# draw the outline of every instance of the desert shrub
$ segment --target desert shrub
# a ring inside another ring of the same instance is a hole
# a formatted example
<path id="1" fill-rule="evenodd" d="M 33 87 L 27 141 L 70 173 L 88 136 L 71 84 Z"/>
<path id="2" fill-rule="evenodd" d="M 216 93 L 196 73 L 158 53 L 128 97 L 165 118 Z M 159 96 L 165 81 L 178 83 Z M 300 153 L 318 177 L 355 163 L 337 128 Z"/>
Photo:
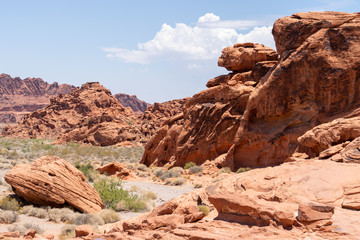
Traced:
<path id="1" fill-rule="evenodd" d="M 172 168 L 168 171 L 177 172 L 180 174 L 182 174 L 184 169 L 181 167 L 174 167 Z"/>
<path id="2" fill-rule="evenodd" d="M 97 215 L 101 217 L 103 220 L 105 224 L 110 223 L 116 222 L 121 220 L 121 218 L 119 214 L 112 209 L 102 209 Z"/>
<path id="3" fill-rule="evenodd" d="M 28 230 L 32 229 L 36 230 L 37 235 L 38 234 L 42 234 L 44 231 L 39 225 L 31 223 L 26 223 L 22 225 L 24 226 L 23 227 L 27 229 Z"/>
<path id="4" fill-rule="evenodd" d="M 195 166 L 197 165 L 193 162 L 189 162 L 185 164 L 184 169 L 190 169 L 190 168 Z"/>
<path id="5" fill-rule="evenodd" d="M 23 226 L 24 225 L 15 224 L 10 225 L 8 228 L 7 228 L 9 232 L 12 232 L 17 231 L 21 234 L 19 235 L 23 235 L 27 233 L 28 229 Z"/>
<path id="6" fill-rule="evenodd" d="M 193 166 L 189 168 L 189 169 L 190 174 L 193 174 L 198 173 L 202 171 L 202 167 L 200 166 Z"/>
<path id="7" fill-rule="evenodd" d="M 222 168 L 218 171 L 216 175 L 219 175 L 223 173 L 231 173 L 231 169 L 228 167 L 224 167 Z"/>
<path id="8" fill-rule="evenodd" d="M 76 214 L 75 212 L 68 208 L 49 208 L 48 211 L 49 220 L 55 222 L 73 222 L 76 217 L 81 214 Z"/>
<path id="9" fill-rule="evenodd" d="M 174 179 L 171 185 L 174 186 L 178 186 L 183 185 L 186 181 L 184 178 L 180 177 L 175 179 Z"/>
<path id="10" fill-rule="evenodd" d="M 5 196 L 7 197 L 2 198 L 0 202 L 0 208 L 4 210 L 7 210 L 16 211 L 20 210 L 20 204 L 15 198 L 10 196 Z"/>
<path id="11" fill-rule="evenodd" d="M 124 189 L 123 188 L 120 181 L 116 181 L 113 179 L 108 180 L 104 179 L 100 179 L 94 183 L 94 187 L 99 194 L 106 208 L 117 209 L 117 205 L 121 200 L 125 201 L 125 206 L 126 210 L 133 211 L 137 212 L 143 210 L 145 207 L 144 201 L 136 194 L 130 192 Z"/>
<path id="12" fill-rule="evenodd" d="M 35 208 L 31 205 L 27 205 L 25 206 L 22 208 L 21 208 L 19 212 L 22 214 L 29 215 L 30 217 L 29 212 L 33 211 L 33 208 Z"/>
<path id="13" fill-rule="evenodd" d="M 172 184 L 172 179 L 169 179 L 169 178 L 165 180 L 165 184 L 168 185 Z"/>
<path id="14" fill-rule="evenodd" d="M 160 179 L 164 181 L 165 179 L 170 178 L 175 178 L 180 177 L 180 173 L 179 172 L 171 171 L 167 171 L 163 173 L 160 177 Z"/>
<path id="15" fill-rule="evenodd" d="M 68 224 L 64 226 L 60 229 L 60 232 L 59 239 L 63 239 L 74 238 L 75 236 L 75 227 L 77 226 L 70 224 Z"/>
<path id="16" fill-rule="evenodd" d="M 157 196 L 154 192 L 150 191 L 146 191 L 143 195 L 144 198 L 147 199 L 154 200 L 158 197 Z"/>
<path id="17" fill-rule="evenodd" d="M 92 182 L 97 178 L 98 174 L 91 164 L 92 163 L 83 164 L 79 162 L 76 162 L 75 165 L 75 167 L 81 171 L 85 176 L 88 181 Z"/>
<path id="18" fill-rule="evenodd" d="M 137 169 L 141 171 L 147 171 L 147 166 L 144 164 L 138 164 Z"/>
<path id="19" fill-rule="evenodd" d="M 208 206 L 204 205 L 198 205 L 200 211 L 204 213 L 206 217 L 209 213 L 210 211 L 210 210 Z"/>
<path id="20" fill-rule="evenodd" d="M 159 168 L 161 169 L 156 169 L 154 172 L 155 176 L 159 177 L 163 175 L 164 172 L 163 169 Z"/>
<path id="21" fill-rule="evenodd" d="M 200 183 L 196 183 L 192 186 L 194 186 L 194 188 L 201 188 L 204 186 Z"/>
<path id="22" fill-rule="evenodd" d="M 35 217 L 45 219 L 47 219 L 49 216 L 47 209 L 41 208 L 37 208 L 37 210 L 35 216 Z"/>
<path id="23" fill-rule="evenodd" d="M 145 178 L 151 175 L 148 174 L 150 173 L 142 172 L 141 172 L 137 175 L 140 177 Z"/>
<path id="24" fill-rule="evenodd" d="M 82 225 L 86 224 L 90 225 L 94 227 L 104 225 L 105 223 L 103 219 L 99 216 L 95 214 L 79 214 L 72 222 L 73 224 L 78 225 Z"/>
<path id="25" fill-rule="evenodd" d="M 0 223 L 3 223 L 8 224 L 16 222 L 18 219 L 18 213 L 13 211 L 9 211 L 5 210 L 7 211 L 1 211 L 0 214 Z"/>
<path id="26" fill-rule="evenodd" d="M 130 187 L 129 191 L 132 192 L 141 192 L 142 190 L 137 186 L 134 185 Z"/>
<path id="27" fill-rule="evenodd" d="M 246 167 L 244 168 L 239 168 L 236 172 L 236 173 L 240 173 L 245 172 L 251 170 L 251 168 Z"/>

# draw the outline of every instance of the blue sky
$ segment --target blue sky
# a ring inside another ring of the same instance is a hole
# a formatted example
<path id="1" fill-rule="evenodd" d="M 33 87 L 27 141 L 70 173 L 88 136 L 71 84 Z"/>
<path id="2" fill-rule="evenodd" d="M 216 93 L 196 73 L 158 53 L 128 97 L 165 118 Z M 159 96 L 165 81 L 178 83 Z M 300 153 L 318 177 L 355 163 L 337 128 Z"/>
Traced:
<path id="1" fill-rule="evenodd" d="M 44 0 L 0 0 L 0 31 L 0 72 L 23 78 L 30 77 L 39 77 L 49 82 L 69 83 L 78 86 L 88 81 L 98 81 L 114 93 L 136 94 L 139 98 L 151 103 L 190 96 L 204 89 L 207 80 L 218 75 L 227 73 L 226 69 L 217 66 L 217 60 L 221 53 L 221 49 L 240 41 L 253 41 L 274 47 L 271 32 L 271 26 L 276 19 L 296 12 L 329 10 L 351 12 L 360 11 L 360 1 L 347 0 L 339 1 L 309 0 L 295 1 L 256 1 L 226 0 L 220 1 L 206 0 L 135 0 L 131 1 L 113 0 L 61 0 L 56 1 Z"/>

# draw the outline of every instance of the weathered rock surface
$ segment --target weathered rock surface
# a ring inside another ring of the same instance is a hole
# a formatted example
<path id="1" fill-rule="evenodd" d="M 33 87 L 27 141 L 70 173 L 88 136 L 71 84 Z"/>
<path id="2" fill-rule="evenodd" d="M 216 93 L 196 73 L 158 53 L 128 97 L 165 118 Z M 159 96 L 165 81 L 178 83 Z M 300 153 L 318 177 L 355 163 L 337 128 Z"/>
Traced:
<path id="1" fill-rule="evenodd" d="M 88 213 L 95 213 L 101 210 L 104 206 L 99 195 L 85 180 L 85 175 L 69 163 L 62 159 L 55 157 L 45 156 L 36 160 L 31 164 L 25 165 L 23 164 L 17 165 L 7 172 L 4 177 L 6 182 L 12 186 L 13 190 L 17 195 L 34 204 L 45 206 L 51 206 L 60 207 L 68 205 L 72 206 L 80 211 Z"/>
<path id="2" fill-rule="evenodd" d="M 115 237 L 129 239 L 145 238 L 176 239 L 305 239 L 358 239 L 360 231 L 356 224 L 360 219 L 360 213 L 357 209 L 360 198 L 360 164 L 338 163 L 332 161 L 308 160 L 303 159 L 295 162 L 285 163 L 279 166 L 256 169 L 226 178 L 204 189 L 196 190 L 164 204 L 147 214 L 141 215 L 135 218 L 109 225 L 100 229 L 104 234 L 91 236 L 111 239 Z M 195 217 L 198 212 L 197 205 L 205 204 L 211 209 L 215 209 L 206 217 L 195 218 L 195 223 L 188 220 L 188 214 Z"/>
<path id="3" fill-rule="evenodd" d="M 200 164 L 207 160 L 214 160 L 221 166 L 228 166 L 235 170 L 241 167 L 260 167 L 280 164 L 290 157 L 296 151 L 306 153 L 310 156 L 316 156 L 328 147 L 359 136 L 355 121 L 359 115 L 356 111 L 360 105 L 360 71 L 359 67 L 360 61 L 360 14 L 325 12 L 321 13 L 300 13 L 277 20 L 274 25 L 273 33 L 281 58 L 277 64 L 275 60 L 248 64 L 243 62 L 249 55 L 246 51 L 256 52 L 256 45 L 248 43 L 238 48 L 244 51 L 237 51 L 239 44 L 224 50 L 218 65 L 227 67 L 237 72 L 211 79 L 206 86 L 210 88 L 195 95 L 185 106 L 183 112 L 176 120 L 164 125 L 148 143 L 142 162 L 146 164 L 163 165 L 168 162 L 174 165 L 183 165 L 187 162 L 193 161 Z M 273 52 L 269 50 L 264 58 L 253 57 L 251 61 L 272 60 Z M 334 120 L 331 126 L 320 126 L 330 132 L 314 129 L 319 124 L 325 124 Z M 313 135 L 308 136 L 303 134 L 313 129 Z M 252 67 L 241 68 L 242 64 Z M 342 117 L 346 119 L 333 120 Z"/>
<path id="4" fill-rule="evenodd" d="M 138 99 L 137 96 L 133 95 L 124 94 L 122 93 L 118 93 L 120 94 L 115 94 L 114 96 L 120 103 L 122 105 L 125 107 L 130 107 L 135 113 L 140 114 L 144 112 L 150 104 Z"/>
<path id="5" fill-rule="evenodd" d="M 44 107 L 50 103 L 50 98 L 62 94 L 67 94 L 75 87 L 67 84 L 60 84 L 56 83 L 50 84 L 39 78 L 27 78 L 22 80 L 18 77 L 13 78 L 6 74 L 0 74 L 0 123 L 11 123 L 19 121 L 23 118 L 23 116 L 36 110 Z"/>
<path id="6" fill-rule="evenodd" d="M 59 139 L 60 142 L 72 141 L 88 143 L 95 145 L 104 146 L 113 145 L 119 143 L 128 143 L 145 141 L 141 132 L 139 120 L 131 109 L 124 107 L 112 96 L 110 91 L 102 86 L 98 83 L 85 83 L 80 89 L 76 88 L 69 94 L 59 96 L 51 99 L 51 104 L 45 108 L 36 111 L 26 116 L 20 125 L 4 128 L 3 132 L 3 136 Z"/>
<path id="7" fill-rule="evenodd" d="M 188 98 L 173 100 L 161 103 L 155 103 L 149 106 L 143 114 L 139 116 L 142 123 L 141 129 L 145 136 L 151 137 L 167 120 L 172 121 L 173 118 L 178 116 L 182 114 L 182 109 L 184 105 L 188 100 Z"/>
<path id="8" fill-rule="evenodd" d="M 260 75 L 266 73 L 263 69 L 275 65 L 276 62 L 267 61 L 258 63 L 267 66 L 256 68 L 258 72 L 251 71 L 232 73 L 226 75 L 222 75 L 210 80 L 207 84 L 209 88 L 195 95 L 186 101 L 180 113 L 167 120 L 151 139 L 147 142 L 145 153 L 142 159 L 142 163 L 159 165 L 163 165 L 169 162 L 174 165 L 183 165 L 187 162 L 191 161 L 200 164 L 209 159 L 212 160 L 225 153 L 229 150 L 233 143 L 236 132 L 239 126 L 241 117 L 245 111 L 248 99 L 255 86 L 259 80 Z"/>
<path id="9" fill-rule="evenodd" d="M 237 43 L 232 47 L 228 47 L 223 49 L 220 57 L 218 61 L 218 65 L 225 68 L 230 71 L 237 71 L 242 72 L 252 70 L 257 62 L 266 61 L 277 60 L 278 56 L 277 52 L 272 49 L 261 44 L 247 43 Z"/>
<path id="10" fill-rule="evenodd" d="M 134 178 L 133 174 L 131 172 L 124 164 L 117 162 L 112 162 L 97 168 L 96 169 L 99 173 L 108 175 L 109 176 L 113 176 L 118 178 L 125 179 Z"/>

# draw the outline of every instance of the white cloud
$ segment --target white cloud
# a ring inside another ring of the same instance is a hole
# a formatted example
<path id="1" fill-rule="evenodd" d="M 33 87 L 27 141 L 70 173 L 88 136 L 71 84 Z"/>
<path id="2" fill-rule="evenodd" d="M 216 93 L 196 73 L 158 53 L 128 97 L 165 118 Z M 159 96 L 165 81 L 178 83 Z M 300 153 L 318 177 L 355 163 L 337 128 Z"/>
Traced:
<path id="1" fill-rule="evenodd" d="M 117 58 L 127 62 L 143 64 L 147 64 L 159 59 L 165 59 L 175 61 L 180 59 L 184 59 L 190 61 L 209 60 L 218 58 L 223 48 L 232 45 L 237 42 L 250 42 L 262 43 L 270 47 L 274 47 L 274 43 L 272 39 L 271 31 L 272 27 L 256 27 L 247 34 L 240 34 L 235 30 L 244 29 L 256 26 L 258 22 L 245 20 L 225 21 L 221 21 L 220 18 L 212 13 L 208 13 L 199 18 L 197 25 L 193 27 L 182 23 L 178 23 L 173 27 L 167 24 L 163 24 L 159 32 L 158 31 L 153 39 L 147 42 L 138 44 L 138 49 L 132 50 L 121 48 L 103 48 L 109 58 Z"/>
<path id="2" fill-rule="evenodd" d="M 220 17 L 215 15 L 216 14 L 211 13 L 207 13 L 203 16 L 199 17 L 198 22 L 199 23 L 212 22 L 216 22 L 220 21 Z"/>

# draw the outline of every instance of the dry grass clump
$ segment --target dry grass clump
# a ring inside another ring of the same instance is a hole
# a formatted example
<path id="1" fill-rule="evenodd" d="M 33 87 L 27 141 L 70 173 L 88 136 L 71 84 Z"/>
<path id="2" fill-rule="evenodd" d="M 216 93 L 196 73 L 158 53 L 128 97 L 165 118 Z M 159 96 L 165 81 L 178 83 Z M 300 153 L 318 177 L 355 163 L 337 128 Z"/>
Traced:
<path id="1" fill-rule="evenodd" d="M 194 185 L 194 188 L 201 188 L 204 186 L 200 183 L 194 183 L 193 187 Z"/>
<path id="2" fill-rule="evenodd" d="M 61 240 L 65 239 L 74 238 L 75 236 L 75 229 L 76 225 L 70 224 L 68 224 L 64 226 L 60 229 L 60 235 L 57 237 Z"/>
<path id="3" fill-rule="evenodd" d="M 192 167 L 197 165 L 193 162 L 189 162 L 185 164 L 184 169 L 187 170 L 185 169 L 190 169 Z"/>
<path id="4" fill-rule="evenodd" d="M 16 222 L 18 219 L 18 213 L 14 211 L 10 211 L 6 210 L 7 211 L 0 211 L 0 223 L 3 223 L 8 224 Z"/>
<path id="5" fill-rule="evenodd" d="M 231 169 L 228 167 L 224 167 L 220 169 L 216 174 L 216 176 L 217 176 L 224 173 L 231 173 Z"/>
<path id="6" fill-rule="evenodd" d="M 175 179 L 174 179 L 172 183 L 170 184 L 173 186 L 178 186 L 183 185 L 186 181 L 184 178 L 180 177 Z"/>
<path id="7" fill-rule="evenodd" d="M 193 166 L 189 168 L 189 173 L 192 174 L 198 173 L 202 171 L 202 167 L 200 166 Z"/>
<path id="8" fill-rule="evenodd" d="M 105 224 L 104 220 L 98 215 L 96 214 L 80 214 L 70 223 L 77 225 L 82 225 L 87 224 L 93 226 L 94 228 L 98 228 L 97 227 Z"/>
<path id="9" fill-rule="evenodd" d="M 204 213 L 206 217 L 210 212 L 210 210 L 208 206 L 204 205 L 198 205 L 200 211 Z"/>
<path id="10" fill-rule="evenodd" d="M 96 214 L 102 218 L 105 224 L 112 223 L 116 222 L 121 220 L 121 218 L 119 214 L 115 211 L 112 209 L 104 209 L 102 210 Z"/>
<path id="11" fill-rule="evenodd" d="M 243 167 L 239 168 L 236 172 L 236 173 L 240 173 L 245 172 L 251 170 L 251 168 L 246 167 Z"/>
<path id="12" fill-rule="evenodd" d="M 8 231 L 12 232 L 17 231 L 22 235 L 26 234 L 30 229 L 32 229 L 36 230 L 37 234 L 42 234 L 44 231 L 39 225 L 30 223 L 26 223 L 21 225 L 19 224 L 14 224 L 8 227 Z"/>

